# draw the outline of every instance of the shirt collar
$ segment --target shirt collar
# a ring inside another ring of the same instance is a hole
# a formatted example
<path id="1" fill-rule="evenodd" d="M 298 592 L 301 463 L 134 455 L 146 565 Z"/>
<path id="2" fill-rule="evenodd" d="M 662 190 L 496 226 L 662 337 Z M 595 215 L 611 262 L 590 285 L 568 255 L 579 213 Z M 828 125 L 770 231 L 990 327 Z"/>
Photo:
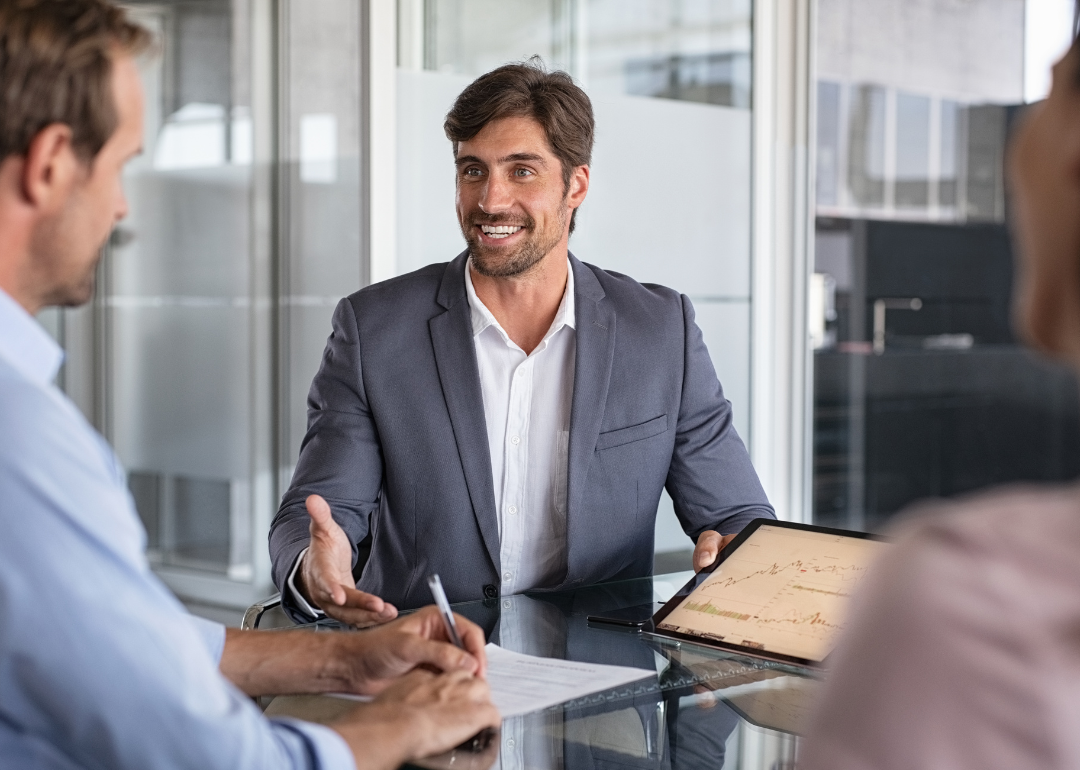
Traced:
<path id="1" fill-rule="evenodd" d="M 47 385 L 53 381 L 63 361 L 64 352 L 46 331 L 27 311 L 0 288 L 0 358 L 5 360 L 24 376 L 34 382 Z"/>
<path id="2" fill-rule="evenodd" d="M 477 296 L 471 277 L 471 258 L 466 262 L 465 277 L 468 300 L 471 311 L 473 337 L 477 336 L 490 326 L 495 326 L 505 339 L 509 339 L 504 330 L 490 311 Z M 564 293 L 555 317 L 544 339 L 548 339 L 565 326 L 576 329 L 574 282 L 573 266 L 567 257 L 567 279 Z"/>

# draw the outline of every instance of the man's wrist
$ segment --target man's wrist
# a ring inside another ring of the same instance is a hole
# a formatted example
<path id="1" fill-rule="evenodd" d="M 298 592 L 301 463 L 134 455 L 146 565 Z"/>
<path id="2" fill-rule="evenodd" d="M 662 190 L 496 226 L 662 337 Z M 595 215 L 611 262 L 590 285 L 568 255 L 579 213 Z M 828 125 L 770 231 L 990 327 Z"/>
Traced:
<path id="1" fill-rule="evenodd" d="M 370 670 L 366 663 L 371 648 L 369 633 L 347 632 L 327 634 L 328 646 L 319 652 L 325 662 L 321 674 L 321 679 L 332 686 L 333 691 L 365 695 L 371 694 L 368 689 L 371 682 Z"/>

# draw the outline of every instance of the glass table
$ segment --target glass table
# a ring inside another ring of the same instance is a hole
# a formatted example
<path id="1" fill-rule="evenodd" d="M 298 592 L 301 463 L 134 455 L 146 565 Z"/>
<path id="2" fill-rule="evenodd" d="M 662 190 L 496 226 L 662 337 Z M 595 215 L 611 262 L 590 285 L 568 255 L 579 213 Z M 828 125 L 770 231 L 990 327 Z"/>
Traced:
<path id="1" fill-rule="evenodd" d="M 503 722 L 499 739 L 480 755 L 460 750 L 416 763 L 425 768 L 480 770 L 564 770 L 622 768 L 689 770 L 780 770 L 794 767 L 796 744 L 818 681 L 811 670 L 725 653 L 695 644 L 673 642 L 647 634 L 588 622 L 587 616 L 669 599 L 693 574 L 684 572 L 555 592 L 537 592 L 453 605 L 455 611 L 479 624 L 492 642 L 514 651 L 541 656 L 656 670 L 656 676 Z M 267 715 L 288 715 L 326 723 L 352 706 L 351 701 L 325 696 L 283 696 L 273 699 L 266 708 Z M 289 622 L 277 609 L 264 615 L 259 627 L 280 626 Z M 316 632 L 341 628 L 334 620 L 309 625 Z"/>

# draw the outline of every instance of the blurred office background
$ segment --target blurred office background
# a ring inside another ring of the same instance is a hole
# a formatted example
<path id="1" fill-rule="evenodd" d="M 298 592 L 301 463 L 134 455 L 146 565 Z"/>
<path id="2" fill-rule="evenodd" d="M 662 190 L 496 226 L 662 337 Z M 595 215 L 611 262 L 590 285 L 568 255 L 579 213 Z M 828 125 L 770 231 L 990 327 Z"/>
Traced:
<path id="1" fill-rule="evenodd" d="M 1076 17 L 1070 0 L 159 0 L 128 4 L 161 38 L 161 54 L 143 64 L 148 107 L 145 152 L 126 172 L 131 213 L 109 242 L 91 307 L 43 313 L 42 320 L 70 351 L 59 382 L 118 450 L 149 537 L 151 563 L 185 600 L 242 608 L 272 592 L 265 535 L 305 433 L 307 388 L 317 368 L 336 300 L 369 283 L 455 256 L 463 246 L 453 212 L 453 158 L 440 124 L 454 97 L 472 78 L 503 63 L 533 56 L 571 73 L 593 98 L 598 124 L 592 187 L 570 247 L 583 260 L 689 294 L 737 422 L 781 518 L 876 530 L 909 501 L 1010 481 L 1068 479 L 1080 472 L 1080 426 L 1076 384 L 1068 373 L 1021 350 L 1009 323 L 1012 256 L 1002 164 L 1006 137 L 1027 104 L 1046 95 L 1048 63 L 1066 47 Z M 656 524 L 657 567 L 662 570 L 687 566 L 690 546 L 665 497 Z"/>

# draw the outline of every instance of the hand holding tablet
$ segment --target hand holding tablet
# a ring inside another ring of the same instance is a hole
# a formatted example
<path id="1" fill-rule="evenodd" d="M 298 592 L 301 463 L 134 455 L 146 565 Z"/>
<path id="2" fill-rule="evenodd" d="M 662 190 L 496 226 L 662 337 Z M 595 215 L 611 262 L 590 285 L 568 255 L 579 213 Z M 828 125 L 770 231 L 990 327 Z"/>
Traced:
<path id="1" fill-rule="evenodd" d="M 833 646 L 846 618 L 850 598 L 870 564 L 887 544 L 875 535 L 762 519 L 757 519 L 721 551 L 715 563 L 701 572 L 653 617 L 656 635 L 695 642 L 798 665 L 821 666 Z"/>

